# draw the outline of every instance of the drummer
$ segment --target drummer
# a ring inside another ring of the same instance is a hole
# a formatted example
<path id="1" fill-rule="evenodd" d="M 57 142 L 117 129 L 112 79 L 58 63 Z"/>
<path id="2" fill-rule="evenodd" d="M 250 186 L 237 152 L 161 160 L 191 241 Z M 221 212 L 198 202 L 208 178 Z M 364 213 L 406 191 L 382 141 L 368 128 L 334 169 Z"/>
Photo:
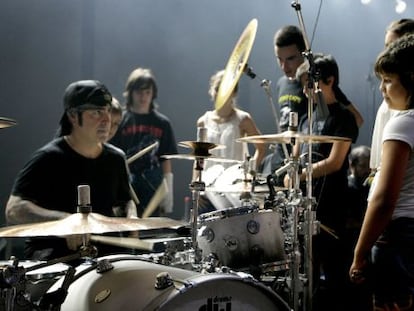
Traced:
<path id="1" fill-rule="evenodd" d="M 90 185 L 90 195 L 92 211 L 107 216 L 113 216 L 113 210 L 122 210 L 125 217 L 137 217 L 136 207 L 130 196 L 125 154 L 120 150 L 104 142 L 108 139 L 111 123 L 111 94 L 101 82 L 93 80 L 83 80 L 69 84 L 64 93 L 64 112 L 60 121 L 60 126 L 55 139 L 36 151 L 19 173 L 14 183 L 6 208 L 6 219 L 9 224 L 18 224 L 42 222 L 62 219 L 77 211 L 77 185 Z M 62 257 L 76 252 L 82 243 L 82 235 L 72 235 L 64 238 L 40 237 L 33 238 L 26 241 L 25 250 L 26 259 L 45 260 Z"/>
<path id="2" fill-rule="evenodd" d="M 249 151 L 246 143 L 236 142 L 236 139 L 246 136 L 257 135 L 261 134 L 252 117 L 249 113 L 237 107 L 237 99 L 238 85 L 236 84 L 235 88 L 227 101 L 218 109 L 207 111 L 197 120 L 197 127 L 206 129 L 207 133 L 205 138 L 207 142 L 226 146 L 224 148 L 212 151 L 210 152 L 222 158 L 243 161 L 249 156 Z M 221 163 L 217 162 L 206 161 L 204 168 L 205 181 L 207 186 L 213 182 L 224 170 L 235 164 L 230 162 L 225 162 Z M 199 213 L 203 213 L 229 207 L 230 202 L 220 203 L 213 204 L 210 199 L 214 200 L 212 197 L 208 198 L 203 196 L 200 200 Z M 212 101 L 215 102 L 219 87 L 225 73 L 223 69 L 211 76 L 209 92 Z M 261 163 L 265 154 L 265 144 L 254 144 L 255 151 L 250 160 L 252 170 L 256 170 L 256 163 Z M 215 196 L 213 193 L 209 195 Z"/>

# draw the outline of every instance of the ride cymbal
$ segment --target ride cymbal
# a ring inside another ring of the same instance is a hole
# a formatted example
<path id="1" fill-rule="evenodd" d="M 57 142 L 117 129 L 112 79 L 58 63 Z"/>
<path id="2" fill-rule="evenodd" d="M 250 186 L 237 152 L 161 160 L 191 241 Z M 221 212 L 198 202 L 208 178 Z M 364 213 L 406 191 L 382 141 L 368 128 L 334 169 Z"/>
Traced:
<path id="1" fill-rule="evenodd" d="M 309 135 L 294 131 L 287 131 L 277 134 L 260 135 L 248 136 L 236 140 L 240 142 L 257 143 L 282 143 L 289 144 L 294 140 L 298 143 L 333 143 L 339 141 L 350 141 L 350 139 L 345 137 L 330 136 L 318 135 Z"/>
<path id="2" fill-rule="evenodd" d="M 3 117 L 0 117 L 0 129 L 10 127 L 15 125 L 18 123 L 15 120 Z"/>
<path id="3" fill-rule="evenodd" d="M 96 213 L 76 213 L 60 220 L 37 223 L 9 226 L 0 229 L 0 237 L 25 237 L 48 236 L 63 236 L 77 234 L 98 234 L 110 232 L 133 231 L 154 229 L 167 228 L 179 228 L 188 224 L 186 223 L 164 217 L 154 217 L 135 219 L 119 217 L 109 217 Z"/>
<path id="4" fill-rule="evenodd" d="M 224 105 L 230 97 L 241 76 L 245 69 L 256 35 L 258 22 L 257 19 L 252 19 L 246 27 L 241 35 L 230 56 L 220 83 L 215 102 L 215 110 L 217 111 L 224 106 Z"/>

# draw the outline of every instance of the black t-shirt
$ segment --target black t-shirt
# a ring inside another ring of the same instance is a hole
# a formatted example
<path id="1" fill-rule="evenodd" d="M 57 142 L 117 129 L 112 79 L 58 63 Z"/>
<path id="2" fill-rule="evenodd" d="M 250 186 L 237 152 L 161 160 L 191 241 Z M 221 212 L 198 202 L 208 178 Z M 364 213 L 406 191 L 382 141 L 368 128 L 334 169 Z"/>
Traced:
<path id="1" fill-rule="evenodd" d="M 18 174 L 12 190 L 12 194 L 31 201 L 43 208 L 71 213 L 75 213 L 77 209 L 77 185 L 90 185 L 90 195 L 92 211 L 107 216 L 113 216 L 112 206 L 124 206 L 130 199 L 128 176 L 124 153 L 119 149 L 109 144 L 105 144 L 101 155 L 95 159 L 86 158 L 72 150 L 63 138 L 57 138 L 37 151 Z M 27 239 L 25 254 L 27 258 L 45 260 L 65 256 L 74 252 L 67 249 L 65 240 L 60 238 L 44 237 Z"/>
<path id="2" fill-rule="evenodd" d="M 290 79 L 284 76 L 278 80 L 277 87 L 278 100 L 280 115 L 280 123 L 279 125 L 282 132 L 288 130 L 289 122 L 289 113 L 292 111 L 298 113 L 298 120 L 301 120 L 307 113 L 307 99 L 303 92 L 303 88 L 299 80 L 294 79 Z"/>
<path id="3" fill-rule="evenodd" d="M 12 194 L 29 200 L 44 208 L 72 213 L 76 213 L 77 201 L 77 185 L 89 185 L 92 211 L 108 216 L 113 216 L 112 206 L 123 206 L 130 199 L 128 176 L 124 153 L 119 149 L 109 144 L 105 144 L 101 155 L 94 159 L 83 157 L 72 149 L 63 138 L 57 138 L 36 152 L 19 173 L 13 187 Z"/>
<path id="4" fill-rule="evenodd" d="M 347 200 L 346 196 L 348 185 L 348 161 L 346 156 L 340 170 L 328 175 L 318 178 L 312 178 L 313 197 L 316 199 L 317 207 L 316 212 L 317 218 L 323 224 L 338 230 L 342 230 L 344 226 Z M 352 142 L 355 142 L 358 136 L 358 128 L 354 117 L 351 112 L 338 102 L 327 106 L 329 110 L 329 115 L 325 121 L 321 121 L 313 125 L 313 135 L 322 135 L 343 137 L 350 138 Z M 312 150 L 313 158 L 312 163 L 325 159 L 329 156 L 332 147 L 332 143 L 312 143 Z M 300 123 L 301 132 L 307 134 L 308 130 L 307 116 Z M 301 154 L 307 154 L 308 150 L 308 144 L 301 144 Z"/>
<path id="5" fill-rule="evenodd" d="M 131 173 L 139 173 L 145 170 L 150 170 L 160 166 L 160 162 L 164 160 L 159 156 L 177 153 L 177 147 L 174 134 L 169 119 L 164 115 L 153 109 L 149 114 L 137 114 L 127 110 L 124 115 L 117 132 L 111 141 L 116 146 L 123 150 L 128 158 L 134 155 L 141 150 L 157 142 L 159 143 L 158 147 L 153 149 L 141 157 L 130 164 Z"/>

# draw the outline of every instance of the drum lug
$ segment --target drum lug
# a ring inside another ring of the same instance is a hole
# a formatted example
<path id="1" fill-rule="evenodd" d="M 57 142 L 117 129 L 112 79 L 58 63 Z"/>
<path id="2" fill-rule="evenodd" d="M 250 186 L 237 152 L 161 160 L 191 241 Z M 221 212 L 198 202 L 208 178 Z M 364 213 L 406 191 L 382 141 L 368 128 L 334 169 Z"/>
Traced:
<path id="1" fill-rule="evenodd" d="M 104 273 L 113 269 L 114 267 L 111 262 L 107 259 L 102 259 L 97 262 L 97 265 L 96 272 L 100 274 Z"/>
<path id="2" fill-rule="evenodd" d="M 173 281 L 171 277 L 168 272 L 160 272 L 156 277 L 155 289 L 162 290 L 167 288 L 173 286 Z"/>

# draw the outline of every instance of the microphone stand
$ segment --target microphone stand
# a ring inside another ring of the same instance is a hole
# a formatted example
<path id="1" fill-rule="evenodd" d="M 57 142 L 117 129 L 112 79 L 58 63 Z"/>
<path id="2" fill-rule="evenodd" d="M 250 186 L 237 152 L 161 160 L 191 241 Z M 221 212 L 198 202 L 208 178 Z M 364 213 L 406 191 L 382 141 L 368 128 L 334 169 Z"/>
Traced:
<path id="1" fill-rule="evenodd" d="M 306 172 L 306 194 L 304 220 L 304 268 L 306 280 L 306 289 L 304 293 L 304 302 L 305 310 L 310 311 L 312 310 L 312 302 L 314 282 L 313 281 L 313 235 L 318 231 L 317 228 L 316 213 L 313 208 L 312 185 L 312 140 L 309 140 L 308 145 L 308 160 Z M 315 83 L 316 72 L 313 60 L 313 55 L 311 51 L 309 41 L 306 34 L 305 26 L 303 21 L 303 17 L 301 13 L 301 6 L 297 0 L 292 3 L 292 6 L 296 11 L 301 30 L 304 38 L 306 49 L 304 56 L 308 59 L 310 68 L 308 74 L 308 131 L 309 135 L 312 135 L 313 119 L 312 115 L 313 113 L 314 100 L 313 96 Z"/>
<path id="2" fill-rule="evenodd" d="M 270 105 L 275 122 L 277 134 L 281 132 L 280 125 L 280 118 L 278 113 L 275 107 L 270 87 L 271 83 L 271 81 L 266 79 L 263 79 L 260 84 L 260 86 L 264 89 L 267 96 L 269 105 Z M 247 63 L 246 64 L 244 69 L 244 73 L 252 79 L 256 78 L 257 75 L 254 73 L 252 67 L 249 67 Z M 289 158 L 289 153 L 286 144 L 282 143 L 282 148 L 285 160 Z"/>

